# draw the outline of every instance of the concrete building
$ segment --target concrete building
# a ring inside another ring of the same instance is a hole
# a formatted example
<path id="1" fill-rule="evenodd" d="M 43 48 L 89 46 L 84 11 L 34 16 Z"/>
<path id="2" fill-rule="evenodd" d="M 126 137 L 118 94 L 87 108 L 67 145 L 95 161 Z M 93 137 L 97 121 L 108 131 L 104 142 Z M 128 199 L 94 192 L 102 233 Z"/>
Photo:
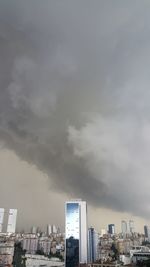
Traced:
<path id="1" fill-rule="evenodd" d="M 66 254 L 65 261 L 66 267 L 75 267 L 79 265 L 80 264 L 86 264 L 87 262 L 87 206 L 85 201 L 79 200 L 72 200 L 74 201 L 70 201 L 66 202 L 65 209 L 65 217 L 66 221 L 65 228 L 65 240 Z"/>
<path id="2" fill-rule="evenodd" d="M 4 216 L 4 210 L 5 212 L 4 208 L 0 208 L 0 234 L 3 230 L 3 226 Z"/>
<path id="3" fill-rule="evenodd" d="M 47 238 L 43 239 L 45 238 L 40 238 L 38 244 L 38 250 L 42 251 L 45 255 L 49 255 L 51 250 L 51 241 Z"/>
<path id="4" fill-rule="evenodd" d="M 11 265 L 13 261 L 14 249 L 14 242 L 12 241 L 6 240 L 8 241 L 4 240 L 6 241 L 1 242 L 3 241 L 0 242 L 0 266 L 4 267 L 5 266 L 13 266 Z"/>
<path id="5" fill-rule="evenodd" d="M 38 246 L 38 238 L 32 238 L 30 241 L 30 252 L 31 254 L 35 254 L 37 250 Z"/>
<path id="6" fill-rule="evenodd" d="M 22 247 L 24 251 L 25 249 L 27 253 L 30 253 L 30 238 L 24 238 L 21 243 L 22 243 Z"/>
<path id="7" fill-rule="evenodd" d="M 16 227 L 17 212 L 17 209 L 10 209 L 9 212 L 8 220 L 7 229 L 7 233 L 15 233 Z"/>
<path id="8" fill-rule="evenodd" d="M 23 239 L 22 244 L 23 251 L 24 250 L 26 250 L 27 253 L 32 254 L 36 254 L 36 253 L 38 249 L 38 238 L 33 236 L 34 237 L 28 237 Z"/>
<path id="9" fill-rule="evenodd" d="M 94 263 L 98 258 L 98 234 L 93 227 L 90 227 L 88 230 L 88 262 L 90 263 Z"/>
<path id="10" fill-rule="evenodd" d="M 108 233 L 112 235 L 116 234 L 115 233 L 115 225 L 113 224 L 109 224 L 108 227 Z"/>

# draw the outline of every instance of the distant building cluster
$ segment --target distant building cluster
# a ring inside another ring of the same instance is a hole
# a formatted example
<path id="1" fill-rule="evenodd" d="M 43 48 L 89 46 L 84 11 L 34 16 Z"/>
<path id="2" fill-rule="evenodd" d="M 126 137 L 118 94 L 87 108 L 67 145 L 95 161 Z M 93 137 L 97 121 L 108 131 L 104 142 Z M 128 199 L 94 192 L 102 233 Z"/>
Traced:
<path id="1" fill-rule="evenodd" d="M 58 261 L 57 266 L 63 265 L 58 263 L 64 260 L 65 241 L 64 234 L 59 232 L 61 231 L 54 224 L 51 228 L 48 224 L 47 232 L 41 232 L 37 227 L 33 226 L 30 233 L 0 233 L 0 267 L 8 266 L 10 267 L 13 262 L 14 257 L 15 261 L 19 264 L 13 266 L 19 267 L 25 265 L 19 265 L 25 257 L 27 260 L 27 264 L 35 261 L 32 259 L 36 258 L 36 262 L 43 262 L 46 257 L 50 260 L 55 258 Z M 40 259 L 34 255 L 41 255 Z M 49 231 L 50 227 L 52 231 Z"/>
<path id="2" fill-rule="evenodd" d="M 146 235 L 140 234 L 135 232 L 134 221 L 132 220 L 127 221 L 123 220 L 121 223 L 121 233 L 119 234 L 116 233 L 115 224 L 108 224 L 108 230 L 102 228 L 100 235 L 93 227 L 87 228 L 87 211 L 86 202 L 81 200 L 75 200 L 66 202 L 66 211 L 65 216 L 66 220 L 65 241 L 66 250 L 65 257 L 65 267 L 75 267 L 80 265 L 87 266 L 92 266 L 93 263 L 98 264 L 97 267 L 101 264 L 107 263 L 106 265 L 114 263 L 115 266 L 117 260 L 117 266 L 120 266 L 122 264 L 129 264 L 133 261 L 137 261 L 137 257 L 136 253 L 139 253 L 138 257 L 142 257 L 143 253 L 148 253 L 150 257 L 150 251 L 148 247 L 143 246 L 146 239 L 150 232 L 148 228 L 145 227 Z"/>
<path id="3" fill-rule="evenodd" d="M 125 222 L 127 221 L 122 220 L 121 224 L 122 234 L 123 239 L 124 238 L 130 236 L 128 235 L 133 235 L 135 231 L 134 226 L 134 221 L 133 220 L 129 220 L 129 223 Z"/>
<path id="4" fill-rule="evenodd" d="M 21 243 L 21 245 L 22 249 L 26 251 L 27 254 L 31 254 L 33 255 L 37 254 L 49 256 L 54 256 L 62 258 L 64 258 L 64 234 L 60 233 L 54 233 L 56 234 L 50 233 L 52 234 L 48 235 L 45 233 L 38 233 L 32 234 L 34 233 L 30 233 L 26 234 L 22 234 L 18 239 Z"/>
<path id="5" fill-rule="evenodd" d="M 121 233 L 119 234 L 116 233 L 115 224 L 108 224 L 108 230 L 102 229 L 100 235 L 92 226 L 86 230 L 87 224 L 87 213 L 86 202 L 81 200 L 74 200 L 66 203 L 66 213 L 65 215 L 66 219 L 65 242 L 66 251 L 65 256 L 65 266 L 68 267 L 87 266 L 91 267 L 110 266 L 116 266 L 135 264 L 142 261 L 150 259 L 150 243 L 146 243 L 150 241 L 150 228 L 146 226 L 144 227 L 145 235 L 137 233 L 135 231 L 134 221 L 132 220 L 126 221 L 122 219 L 121 226 Z"/>

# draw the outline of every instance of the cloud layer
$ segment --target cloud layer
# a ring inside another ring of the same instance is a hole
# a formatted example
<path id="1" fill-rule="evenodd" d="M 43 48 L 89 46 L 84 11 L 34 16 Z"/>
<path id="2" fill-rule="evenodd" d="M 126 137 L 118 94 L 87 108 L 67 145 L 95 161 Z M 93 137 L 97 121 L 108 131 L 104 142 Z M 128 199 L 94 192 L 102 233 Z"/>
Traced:
<path id="1" fill-rule="evenodd" d="M 113 4 L 108 1 L 60 1 L 34 1 L 26 2 L 14 0 L 10 2 L 6 0 L 0 2 L 0 59 L 0 139 L 3 146 L 13 151 L 23 159 L 36 166 L 50 177 L 53 190 L 67 193 L 72 196 L 85 198 L 93 205 L 131 213 L 137 215 L 149 218 L 150 204 L 149 188 L 150 160 L 150 86 L 150 36 L 150 20 L 149 16 L 150 6 L 149 1 L 139 1 L 133 2 L 113 1 Z"/>

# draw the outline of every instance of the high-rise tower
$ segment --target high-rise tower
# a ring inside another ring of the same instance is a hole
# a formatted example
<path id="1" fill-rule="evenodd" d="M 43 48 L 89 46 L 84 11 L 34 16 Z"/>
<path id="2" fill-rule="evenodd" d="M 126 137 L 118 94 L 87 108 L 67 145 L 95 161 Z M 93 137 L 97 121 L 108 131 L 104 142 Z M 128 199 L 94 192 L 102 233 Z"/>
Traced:
<path id="1" fill-rule="evenodd" d="M 144 233 L 146 238 L 148 238 L 149 227 L 146 225 L 144 227 Z"/>
<path id="2" fill-rule="evenodd" d="M 127 222 L 123 220 L 122 220 L 121 224 L 122 234 L 123 238 L 125 238 L 127 234 Z"/>
<path id="3" fill-rule="evenodd" d="M 108 227 L 108 233 L 112 235 L 116 234 L 115 233 L 115 225 L 113 224 L 109 224 Z"/>
<path id="4" fill-rule="evenodd" d="M 4 214 L 4 210 L 5 212 L 4 208 L 0 208 L 0 234 L 2 232 L 3 228 Z"/>
<path id="5" fill-rule="evenodd" d="M 90 227 L 88 230 L 88 261 L 89 263 L 93 263 L 97 260 L 98 256 L 98 234 L 93 227 Z"/>
<path id="6" fill-rule="evenodd" d="M 66 221 L 65 232 L 65 248 L 66 246 L 65 263 L 66 267 L 75 267 L 79 266 L 80 263 L 87 263 L 87 206 L 85 201 L 79 200 L 72 200 L 74 201 L 70 201 L 66 202 L 65 209 L 65 217 Z"/>
<path id="7" fill-rule="evenodd" d="M 144 227 L 144 232 L 146 239 L 147 237 L 149 242 L 150 240 L 150 227 L 146 225 Z"/>
<path id="8" fill-rule="evenodd" d="M 15 233 L 16 227 L 17 212 L 17 209 L 10 209 L 9 212 L 8 222 L 7 227 L 7 233 Z"/>
<path id="9" fill-rule="evenodd" d="M 133 234 L 134 232 L 134 221 L 133 220 L 129 220 L 129 230 L 130 234 Z"/>

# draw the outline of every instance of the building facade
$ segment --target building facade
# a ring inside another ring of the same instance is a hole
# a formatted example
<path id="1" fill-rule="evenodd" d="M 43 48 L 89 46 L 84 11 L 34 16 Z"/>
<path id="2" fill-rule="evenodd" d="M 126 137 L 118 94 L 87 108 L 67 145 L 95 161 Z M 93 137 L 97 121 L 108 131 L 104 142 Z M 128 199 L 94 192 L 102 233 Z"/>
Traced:
<path id="1" fill-rule="evenodd" d="M 150 227 L 146 225 L 144 227 L 144 232 L 145 236 L 148 240 L 149 242 L 150 240 Z"/>
<path id="2" fill-rule="evenodd" d="M 34 234 L 33 236 L 25 238 L 22 240 L 22 247 L 24 251 L 25 249 L 27 253 L 32 254 L 34 255 L 34 253 L 35 255 L 38 249 L 38 239 Z"/>
<path id="3" fill-rule="evenodd" d="M 109 224 L 108 227 L 108 233 L 112 235 L 116 234 L 115 233 L 115 225 L 113 224 Z"/>
<path id="4" fill-rule="evenodd" d="M 16 227 L 17 212 L 17 209 L 10 209 L 9 212 L 8 220 L 7 229 L 7 233 L 15 233 Z"/>
<path id="5" fill-rule="evenodd" d="M 3 230 L 3 226 L 4 216 L 4 210 L 5 212 L 4 208 L 0 208 L 0 234 Z"/>
<path id="6" fill-rule="evenodd" d="M 66 253 L 65 258 L 65 263 L 66 267 L 78 267 L 81 262 L 82 264 L 87 263 L 87 206 L 85 201 L 79 200 L 72 201 L 66 202 L 65 211 L 66 226 L 65 227 L 65 248 Z"/>
<path id="7" fill-rule="evenodd" d="M 122 219 L 121 226 L 122 234 L 123 238 L 125 238 L 127 234 L 127 229 L 128 231 L 127 226 L 127 222 L 123 220 Z"/>
<path id="8" fill-rule="evenodd" d="M 47 236 L 50 236 L 52 233 L 52 227 L 49 223 L 49 225 L 47 225 Z"/>
<path id="9" fill-rule="evenodd" d="M 88 230 L 88 262 L 90 263 L 94 263 L 98 258 L 98 234 L 93 227 L 90 227 Z"/>
<path id="10" fill-rule="evenodd" d="M 134 227 L 134 221 L 133 220 L 129 220 L 129 233 L 132 234 L 133 234 L 135 230 Z"/>

